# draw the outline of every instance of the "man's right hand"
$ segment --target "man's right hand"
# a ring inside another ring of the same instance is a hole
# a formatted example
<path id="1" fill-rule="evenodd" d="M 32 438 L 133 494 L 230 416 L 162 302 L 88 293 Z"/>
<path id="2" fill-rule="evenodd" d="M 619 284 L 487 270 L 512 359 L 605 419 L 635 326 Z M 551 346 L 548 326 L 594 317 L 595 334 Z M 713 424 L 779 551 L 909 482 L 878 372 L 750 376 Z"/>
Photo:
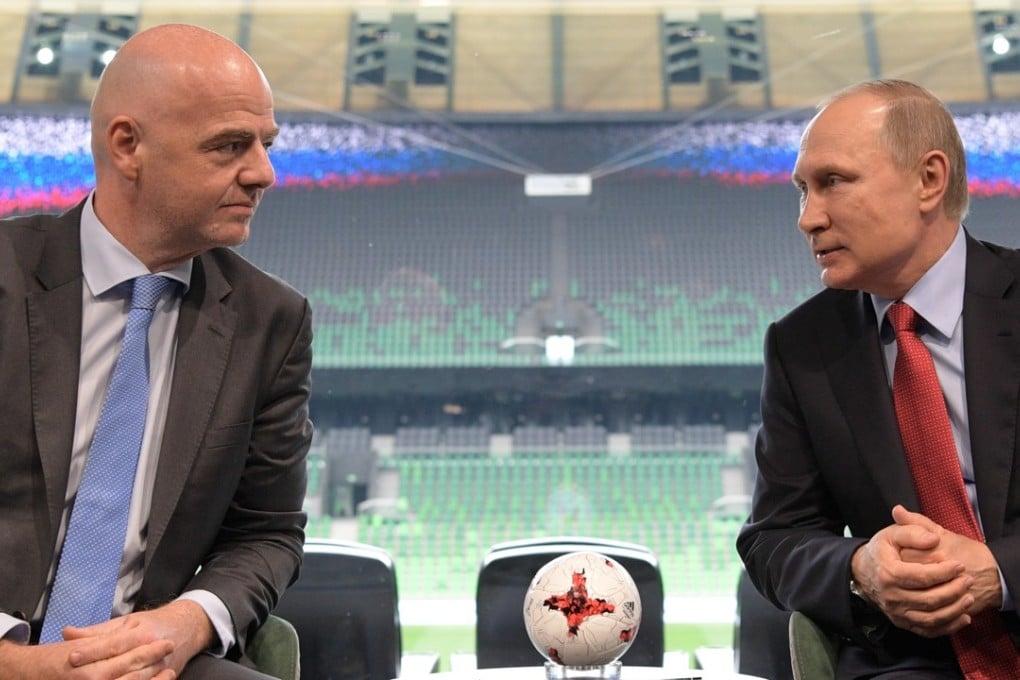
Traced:
<path id="1" fill-rule="evenodd" d="M 125 620 L 123 625 L 105 635 L 41 645 L 28 646 L 0 639 L 0 665 L 5 680 L 113 680 L 124 678 L 135 680 L 174 680 L 176 673 L 169 667 L 169 660 L 174 648 L 172 641 L 157 639 L 144 628 Z M 80 658 L 92 659 L 89 663 L 82 664 Z"/>
<path id="2" fill-rule="evenodd" d="M 922 636 L 931 638 L 951 634 L 970 624 L 971 618 L 968 612 L 974 603 L 974 597 L 969 591 L 974 578 L 967 574 L 963 562 L 949 559 L 929 562 L 903 561 L 902 551 L 930 551 L 939 544 L 939 536 L 926 528 L 916 525 L 900 525 L 895 523 L 878 532 L 854 553 L 851 563 L 853 577 L 866 598 L 886 615 L 894 625 Z"/>

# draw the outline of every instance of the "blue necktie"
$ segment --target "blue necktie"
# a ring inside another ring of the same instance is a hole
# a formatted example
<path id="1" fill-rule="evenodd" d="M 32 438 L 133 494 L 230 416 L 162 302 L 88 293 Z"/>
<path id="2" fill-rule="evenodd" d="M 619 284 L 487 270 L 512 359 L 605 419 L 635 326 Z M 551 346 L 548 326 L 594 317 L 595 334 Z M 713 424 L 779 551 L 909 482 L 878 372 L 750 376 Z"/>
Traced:
<path id="1" fill-rule="evenodd" d="M 125 541 L 127 523 L 138 458 L 145 426 L 148 398 L 148 331 L 155 307 L 164 291 L 176 282 L 163 276 L 148 275 L 136 278 L 121 350 L 116 362 L 74 503 L 40 638 L 43 643 L 62 640 L 62 628 L 68 625 L 85 626 L 109 620 Z"/>

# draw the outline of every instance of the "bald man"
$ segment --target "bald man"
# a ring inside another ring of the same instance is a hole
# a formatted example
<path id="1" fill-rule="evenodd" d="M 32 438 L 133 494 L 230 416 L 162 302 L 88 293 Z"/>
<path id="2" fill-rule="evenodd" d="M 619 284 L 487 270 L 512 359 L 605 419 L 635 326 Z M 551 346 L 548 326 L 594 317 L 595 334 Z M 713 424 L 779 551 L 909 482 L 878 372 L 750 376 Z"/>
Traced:
<path id="1" fill-rule="evenodd" d="M 255 268 L 228 248 L 244 242 L 263 193 L 276 179 L 267 152 L 277 134 L 271 90 L 258 66 L 233 42 L 196 26 L 164 25 L 129 39 L 103 73 L 91 108 L 96 187 L 84 201 L 66 214 L 0 221 L 0 500 L 0 674 L 5 678 L 259 678 L 244 657 L 245 642 L 261 624 L 298 571 L 304 538 L 305 458 L 313 431 L 308 416 L 311 326 L 308 302 L 289 286 Z M 158 300 L 149 332 L 149 386 L 148 407 L 110 619 L 58 627 L 58 640 L 39 644 L 75 501 L 126 325 L 132 280 L 152 273 L 176 281 Z"/>

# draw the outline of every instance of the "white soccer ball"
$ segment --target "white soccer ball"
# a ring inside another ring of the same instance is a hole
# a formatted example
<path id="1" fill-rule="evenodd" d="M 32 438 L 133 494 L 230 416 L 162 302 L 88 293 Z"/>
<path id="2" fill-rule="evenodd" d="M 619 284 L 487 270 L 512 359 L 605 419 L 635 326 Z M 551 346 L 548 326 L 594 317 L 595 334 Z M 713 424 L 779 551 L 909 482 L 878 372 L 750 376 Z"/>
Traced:
<path id="1" fill-rule="evenodd" d="M 625 653 L 635 639 L 641 619 L 641 605 L 638 589 L 630 574 L 615 560 L 596 552 L 574 552 L 554 559 L 541 568 L 532 580 L 526 593 L 523 612 L 527 633 L 538 651 L 552 662 L 567 666 L 600 666 L 613 662 Z"/>

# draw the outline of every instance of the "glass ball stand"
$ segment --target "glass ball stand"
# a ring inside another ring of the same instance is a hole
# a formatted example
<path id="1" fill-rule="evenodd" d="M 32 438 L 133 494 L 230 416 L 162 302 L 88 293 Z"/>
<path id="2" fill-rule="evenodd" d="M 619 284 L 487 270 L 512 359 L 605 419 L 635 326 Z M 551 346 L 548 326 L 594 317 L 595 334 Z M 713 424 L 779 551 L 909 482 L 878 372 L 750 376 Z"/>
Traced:
<path id="1" fill-rule="evenodd" d="M 545 662 L 546 680 L 619 680 L 621 675 L 622 663 L 617 661 L 602 665 L 567 666 L 549 661 Z"/>

